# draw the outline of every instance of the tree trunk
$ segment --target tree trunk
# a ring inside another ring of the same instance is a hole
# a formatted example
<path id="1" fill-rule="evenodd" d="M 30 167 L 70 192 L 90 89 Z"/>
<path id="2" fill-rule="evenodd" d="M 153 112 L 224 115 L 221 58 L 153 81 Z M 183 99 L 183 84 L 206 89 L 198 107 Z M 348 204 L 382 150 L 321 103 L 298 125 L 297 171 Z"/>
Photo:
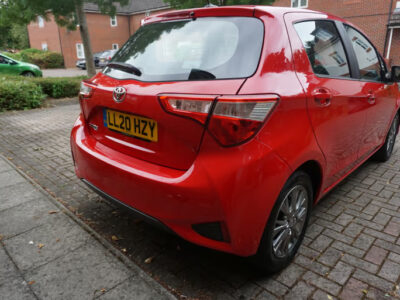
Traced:
<path id="1" fill-rule="evenodd" d="M 83 9 L 83 1 L 79 0 L 76 0 L 76 8 L 77 20 L 79 25 L 80 33 L 82 39 L 82 43 L 83 43 L 86 62 L 87 73 L 89 77 L 93 77 L 96 73 L 95 65 L 93 55 L 90 39 L 89 32 L 86 19 L 86 15 Z"/>

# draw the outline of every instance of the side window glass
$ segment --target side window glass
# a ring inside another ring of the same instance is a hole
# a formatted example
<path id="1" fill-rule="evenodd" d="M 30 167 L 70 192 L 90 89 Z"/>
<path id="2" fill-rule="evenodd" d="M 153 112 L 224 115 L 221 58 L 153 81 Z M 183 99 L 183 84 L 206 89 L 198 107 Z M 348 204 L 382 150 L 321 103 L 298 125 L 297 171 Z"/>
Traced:
<path id="1" fill-rule="evenodd" d="M 336 77 L 350 77 L 350 72 L 348 63 L 343 44 L 334 23 L 329 21 L 306 21 L 304 22 L 296 23 L 294 26 L 304 46 L 313 70 L 315 74 Z"/>
<path id="2" fill-rule="evenodd" d="M 5 58 L 1 56 L 0 57 L 0 64 L 7 64 L 7 62 Z"/>
<path id="3" fill-rule="evenodd" d="M 356 55 L 361 75 L 361 79 L 380 81 L 382 80 L 381 63 L 373 46 L 362 34 L 353 28 L 347 25 L 344 25 Z"/>

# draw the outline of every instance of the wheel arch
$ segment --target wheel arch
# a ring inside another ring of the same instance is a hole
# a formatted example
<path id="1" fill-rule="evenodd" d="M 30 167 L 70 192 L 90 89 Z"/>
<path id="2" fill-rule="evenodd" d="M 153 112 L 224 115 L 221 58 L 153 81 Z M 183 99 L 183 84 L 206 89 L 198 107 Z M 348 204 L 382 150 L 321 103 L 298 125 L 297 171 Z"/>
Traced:
<path id="1" fill-rule="evenodd" d="M 309 160 L 301 165 L 295 170 L 298 171 L 302 171 L 308 174 L 309 175 L 312 182 L 313 188 L 313 194 L 314 200 L 313 198 L 314 204 L 319 197 L 321 190 L 323 174 L 321 165 L 316 161 L 314 160 Z"/>

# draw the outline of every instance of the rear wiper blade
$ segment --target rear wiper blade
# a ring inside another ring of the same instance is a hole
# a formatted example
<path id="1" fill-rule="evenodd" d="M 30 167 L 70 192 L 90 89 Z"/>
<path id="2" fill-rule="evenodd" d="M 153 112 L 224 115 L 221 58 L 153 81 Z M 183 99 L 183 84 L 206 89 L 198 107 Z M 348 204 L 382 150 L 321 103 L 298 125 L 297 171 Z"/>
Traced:
<path id="1" fill-rule="evenodd" d="M 130 64 L 117 62 L 112 62 L 106 65 L 108 67 L 116 69 L 123 71 L 127 73 L 133 74 L 137 76 L 141 76 L 142 74 L 142 72 L 136 67 Z"/>
<path id="2" fill-rule="evenodd" d="M 189 80 L 194 80 L 211 79 L 216 79 L 216 76 L 213 74 L 207 71 L 199 69 L 192 69 L 189 75 Z"/>

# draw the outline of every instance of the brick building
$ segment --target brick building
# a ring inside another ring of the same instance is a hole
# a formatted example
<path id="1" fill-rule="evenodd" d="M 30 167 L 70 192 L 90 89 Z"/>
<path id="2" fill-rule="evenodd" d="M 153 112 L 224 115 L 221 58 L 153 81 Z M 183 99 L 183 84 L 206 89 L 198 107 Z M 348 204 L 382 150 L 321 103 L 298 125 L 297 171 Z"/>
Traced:
<path id="1" fill-rule="evenodd" d="M 93 52 L 98 52 L 111 49 L 117 49 L 124 44 L 131 35 L 140 27 L 142 19 L 151 14 L 159 13 L 170 9 L 162 0 L 136 0 L 129 2 L 131 3 L 124 7 L 117 6 L 117 12 L 114 18 L 101 14 L 96 5 L 86 3 L 85 8 L 86 16 L 90 34 Z M 32 48 L 54 51 L 62 53 L 67 68 L 74 67 L 78 58 L 84 58 L 83 46 L 79 30 L 71 31 L 63 27 L 59 27 L 50 15 L 48 22 L 39 16 L 37 21 L 28 25 L 29 40 Z"/>
<path id="2" fill-rule="evenodd" d="M 286 6 L 301 7 L 330 13 L 346 19 L 360 27 L 371 39 L 383 55 L 391 60 L 392 64 L 400 64 L 400 1 L 394 0 L 276 0 L 273 6 Z M 169 6 L 161 0 L 133 0 L 126 7 L 117 7 L 117 14 L 115 18 L 101 14 L 96 6 L 91 4 L 86 4 L 85 7 L 92 45 L 94 52 L 121 47 L 131 35 L 140 27 L 142 19 L 147 15 L 158 13 L 169 10 Z M 51 17 L 48 22 L 38 17 L 38 21 L 29 25 L 28 29 L 31 47 L 35 48 L 61 52 L 64 57 L 66 67 L 74 67 L 77 59 L 83 57 L 83 48 L 79 31 L 70 31 L 57 25 Z"/>
<path id="3" fill-rule="evenodd" d="M 365 32 L 385 58 L 389 58 L 391 64 L 400 64 L 400 1 L 392 0 L 276 0 L 273 6 L 287 6 L 307 8 L 313 10 L 321 11 L 333 14 L 345 19 L 356 25 Z"/>

